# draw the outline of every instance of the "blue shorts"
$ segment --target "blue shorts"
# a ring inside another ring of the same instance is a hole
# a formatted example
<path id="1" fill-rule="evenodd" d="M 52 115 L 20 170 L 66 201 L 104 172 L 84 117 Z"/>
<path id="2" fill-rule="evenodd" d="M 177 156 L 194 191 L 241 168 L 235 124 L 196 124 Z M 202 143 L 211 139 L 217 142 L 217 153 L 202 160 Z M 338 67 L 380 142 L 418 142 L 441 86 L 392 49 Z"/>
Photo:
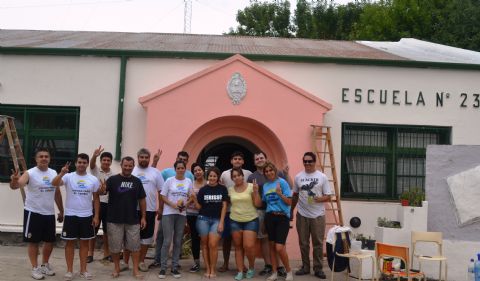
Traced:
<path id="1" fill-rule="evenodd" d="M 231 232 L 242 231 L 252 231 L 256 233 L 258 233 L 259 226 L 259 222 L 258 218 L 254 218 L 256 219 L 250 221 L 244 222 L 240 222 L 233 220 L 231 220 Z"/>
<path id="2" fill-rule="evenodd" d="M 224 230 L 222 234 L 222 238 L 226 238 L 231 237 L 231 225 L 230 212 L 227 212 L 224 221 Z"/>
<path id="3" fill-rule="evenodd" d="M 220 235 L 218 232 L 219 219 L 217 218 L 208 217 L 200 215 L 198 215 L 196 223 L 197 233 L 198 231 L 199 236 L 206 236 L 210 233 L 214 233 L 218 235 Z"/>

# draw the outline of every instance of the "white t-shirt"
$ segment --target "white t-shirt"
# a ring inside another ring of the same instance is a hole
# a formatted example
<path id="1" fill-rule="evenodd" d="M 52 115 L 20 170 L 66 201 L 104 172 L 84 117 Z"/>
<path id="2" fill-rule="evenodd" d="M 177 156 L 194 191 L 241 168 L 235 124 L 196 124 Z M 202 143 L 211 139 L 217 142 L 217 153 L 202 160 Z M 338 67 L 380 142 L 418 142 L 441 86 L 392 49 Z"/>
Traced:
<path id="1" fill-rule="evenodd" d="M 231 169 L 225 171 L 221 174 L 220 181 L 225 187 L 229 188 L 234 186 L 235 184 L 231 178 Z M 247 183 L 248 176 L 249 177 L 252 173 L 252 172 L 248 170 L 242 169 L 244 176 L 244 182 Z"/>
<path id="2" fill-rule="evenodd" d="M 104 172 L 103 170 L 98 168 L 96 165 L 94 169 L 90 169 L 92 175 L 96 177 L 99 181 L 105 180 L 105 181 L 111 176 L 115 174 L 112 170 L 111 168 L 109 172 Z M 100 198 L 100 202 L 107 203 L 108 203 L 108 194 L 104 194 L 106 195 L 100 195 L 99 198 Z"/>
<path id="3" fill-rule="evenodd" d="M 160 171 L 153 167 L 142 168 L 135 166 L 133 170 L 132 174 L 140 179 L 143 185 L 146 195 L 146 211 L 152 212 L 156 212 L 157 208 L 157 195 L 162 189 L 164 185 L 164 181 Z"/>
<path id="4" fill-rule="evenodd" d="M 188 178 L 182 179 L 184 180 L 179 180 L 174 177 L 169 177 L 166 182 L 162 190 L 161 195 L 165 196 L 171 202 L 175 204 L 180 200 L 183 200 L 184 204 L 186 204 L 190 196 L 193 191 L 193 186 L 192 181 Z M 169 215 L 173 214 L 186 215 L 186 209 L 181 212 L 177 209 L 175 209 L 165 203 L 163 211 L 163 215 Z"/>
<path id="5" fill-rule="evenodd" d="M 303 216 L 309 218 L 314 218 L 325 215 L 325 210 L 324 203 L 318 203 L 313 200 L 313 196 L 319 196 L 332 195 L 332 190 L 331 190 L 327 176 L 318 170 L 309 174 L 304 171 L 298 173 L 295 177 L 294 192 L 299 194 L 299 198 L 297 206 L 298 208 L 298 212 Z"/>
<path id="6" fill-rule="evenodd" d="M 66 191 L 65 214 L 67 216 L 89 217 L 93 214 L 92 209 L 92 201 L 93 193 L 98 191 L 100 183 L 98 179 L 94 176 L 88 173 L 84 175 L 79 175 L 75 172 L 65 174 L 62 178 L 62 180 L 65 186 Z"/>
<path id="7" fill-rule="evenodd" d="M 48 168 L 48 171 L 42 171 L 36 167 L 35 167 L 28 170 L 29 180 L 25 190 L 26 195 L 25 204 L 24 208 L 29 211 L 43 215 L 54 215 L 55 213 L 54 201 L 55 195 L 55 191 L 56 187 L 52 186 L 51 181 L 55 178 L 57 174 L 55 170 Z"/>

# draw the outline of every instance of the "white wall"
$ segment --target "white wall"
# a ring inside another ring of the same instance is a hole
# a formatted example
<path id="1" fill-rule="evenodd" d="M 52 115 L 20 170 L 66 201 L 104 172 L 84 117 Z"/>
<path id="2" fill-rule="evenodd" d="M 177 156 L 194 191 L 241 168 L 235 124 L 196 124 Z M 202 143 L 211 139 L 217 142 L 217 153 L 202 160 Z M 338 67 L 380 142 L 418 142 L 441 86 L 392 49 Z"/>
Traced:
<path id="1" fill-rule="evenodd" d="M 90 155 L 97 146 L 101 144 L 108 150 L 114 152 L 115 146 L 120 68 L 120 60 L 116 58 L 41 56 L 22 56 L 0 55 L 0 103 L 7 104 L 47 105 L 64 106 L 80 106 L 79 152 L 85 152 Z M 0 215 L 0 225 L 14 225 L 21 226 L 23 221 L 23 207 L 19 191 L 11 191 L 7 184 L 0 184 L 0 204 L 2 211 Z"/>

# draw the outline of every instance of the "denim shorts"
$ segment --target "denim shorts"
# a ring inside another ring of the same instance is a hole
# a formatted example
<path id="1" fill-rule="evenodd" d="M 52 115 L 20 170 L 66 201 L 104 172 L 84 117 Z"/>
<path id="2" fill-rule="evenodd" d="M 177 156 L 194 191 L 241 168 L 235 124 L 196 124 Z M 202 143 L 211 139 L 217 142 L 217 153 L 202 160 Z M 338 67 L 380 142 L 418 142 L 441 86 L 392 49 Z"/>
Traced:
<path id="1" fill-rule="evenodd" d="M 254 218 L 256 219 L 250 221 L 244 222 L 240 222 L 233 220 L 231 220 L 231 232 L 242 231 L 252 231 L 256 233 L 258 232 L 259 226 L 259 222 L 258 218 Z"/>
<path id="2" fill-rule="evenodd" d="M 217 218 L 208 217 L 200 215 L 199 215 L 196 222 L 196 226 L 199 236 L 206 236 L 210 233 L 214 233 L 220 235 L 217 230 L 218 228 L 219 223 L 219 219 Z"/>

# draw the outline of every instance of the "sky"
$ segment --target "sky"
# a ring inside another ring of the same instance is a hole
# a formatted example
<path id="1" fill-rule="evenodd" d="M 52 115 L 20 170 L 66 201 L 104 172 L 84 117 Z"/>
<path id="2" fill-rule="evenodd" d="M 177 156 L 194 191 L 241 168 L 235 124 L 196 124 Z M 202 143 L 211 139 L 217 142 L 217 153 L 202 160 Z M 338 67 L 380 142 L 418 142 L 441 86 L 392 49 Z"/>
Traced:
<path id="1" fill-rule="evenodd" d="M 132 32 L 183 33 L 184 27 L 184 0 L 0 0 L 0 29 L 53 30 L 117 31 Z M 200 34 L 221 34 L 228 31 L 230 27 L 236 27 L 237 23 L 235 19 L 237 11 L 248 6 L 250 0 L 192 0 L 191 33 Z M 352 0 L 334 0 L 338 3 L 346 3 Z M 291 0 L 292 12 L 296 4 L 296 0 Z"/>

